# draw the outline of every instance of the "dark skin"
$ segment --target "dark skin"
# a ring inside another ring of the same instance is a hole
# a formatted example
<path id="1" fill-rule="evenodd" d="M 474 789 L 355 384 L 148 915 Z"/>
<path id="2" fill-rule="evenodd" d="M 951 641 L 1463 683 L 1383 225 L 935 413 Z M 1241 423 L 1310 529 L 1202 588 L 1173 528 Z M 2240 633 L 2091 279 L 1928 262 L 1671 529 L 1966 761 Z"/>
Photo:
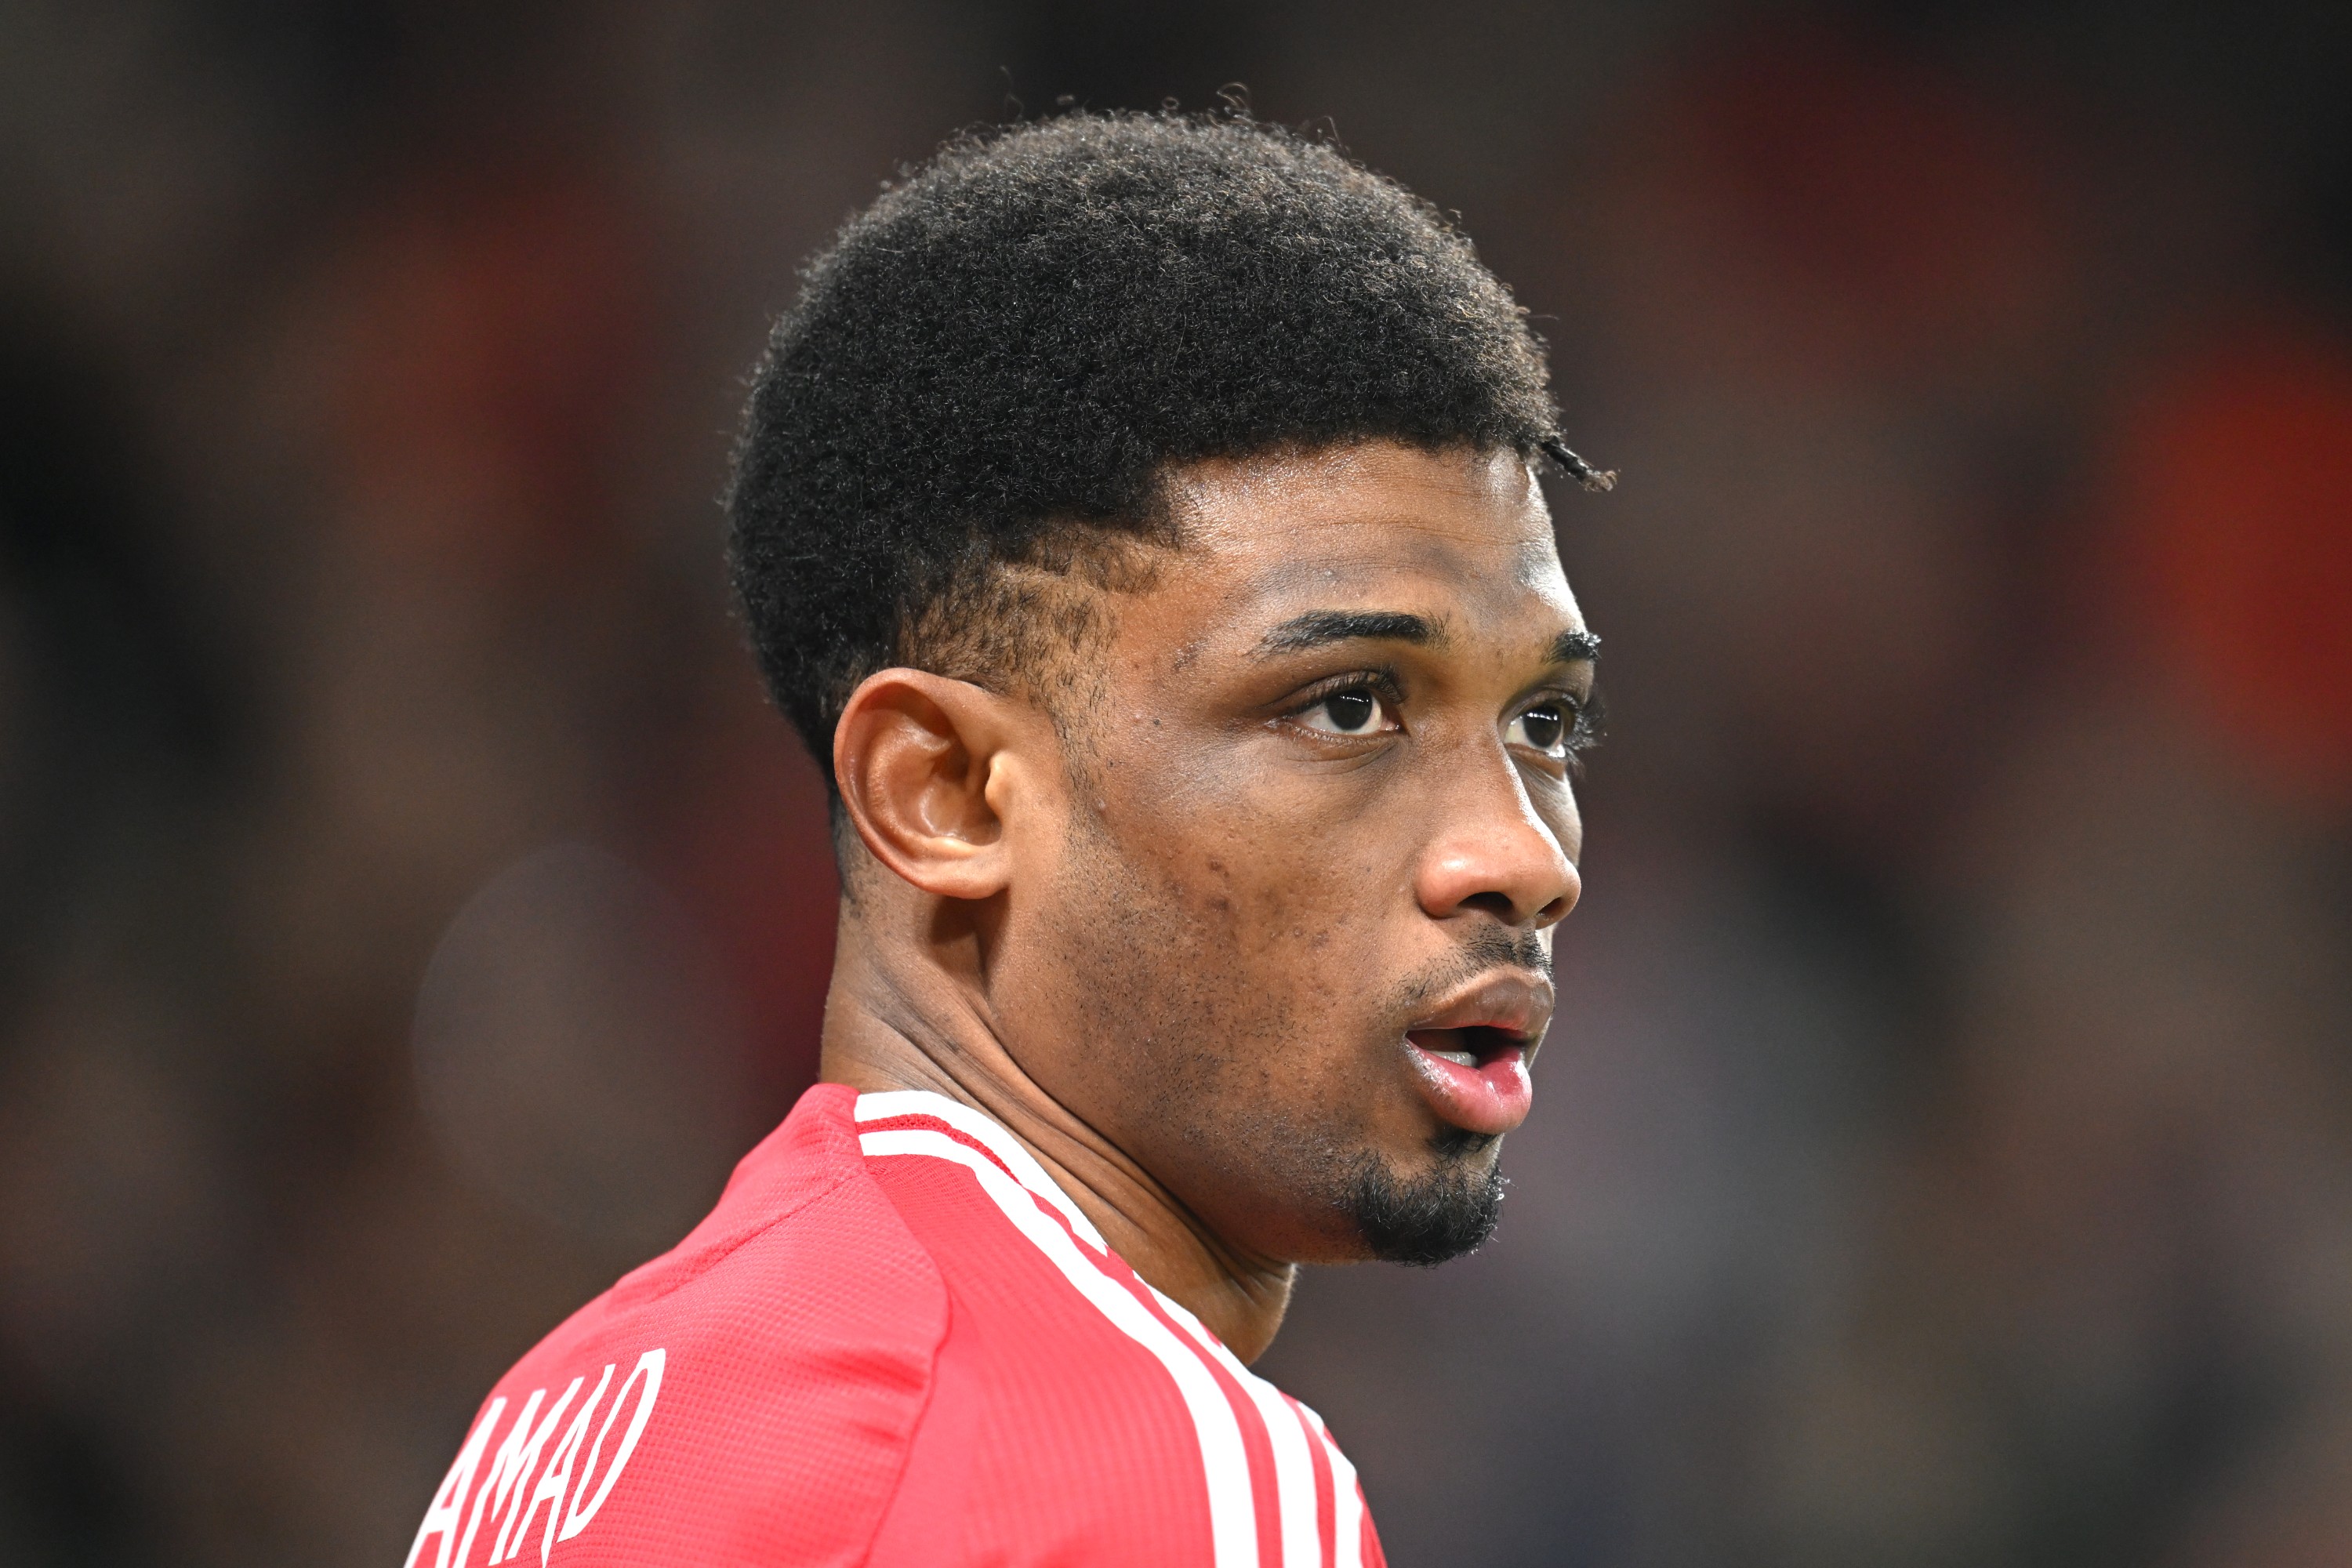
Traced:
<path id="1" fill-rule="evenodd" d="M 1159 552 L 1142 587 L 1107 593 L 1101 637 L 1045 700 L 909 668 L 883 669 L 857 688 L 836 731 L 835 767 L 856 837 L 824 1037 L 823 1078 L 866 1090 L 926 1088 L 978 1107 L 1022 1140 L 1139 1276 L 1192 1310 L 1244 1361 L 1262 1353 L 1280 1326 L 1297 1263 L 1357 1261 L 1370 1250 L 1343 1199 L 1346 1174 L 1371 1161 L 1400 1183 L 1475 1184 L 1487 1175 L 1517 1107 L 1453 1098 L 1417 1045 L 1474 1059 L 1507 1037 L 1530 1058 L 1551 1012 L 1550 931 L 1578 900 L 1581 826 L 1570 784 L 1579 710 L 1591 701 L 1592 663 L 1539 487 L 1516 455 L 1423 451 L 1383 440 L 1302 455 L 1194 465 L 1171 477 L 1181 547 Z"/>

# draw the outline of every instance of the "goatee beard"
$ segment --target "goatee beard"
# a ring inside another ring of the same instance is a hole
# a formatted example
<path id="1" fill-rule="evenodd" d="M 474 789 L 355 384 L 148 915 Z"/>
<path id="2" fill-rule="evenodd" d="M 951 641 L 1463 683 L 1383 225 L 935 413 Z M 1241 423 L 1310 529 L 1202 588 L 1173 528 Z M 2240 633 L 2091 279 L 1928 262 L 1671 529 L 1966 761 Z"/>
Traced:
<path id="1" fill-rule="evenodd" d="M 1486 1243 L 1496 1230 L 1507 1183 L 1495 1162 L 1475 1168 L 1470 1159 L 1495 1140 L 1481 1134 L 1456 1131 L 1436 1142 L 1442 1163 L 1423 1177 L 1402 1181 L 1379 1156 L 1367 1152 L 1356 1163 L 1339 1205 L 1355 1223 L 1370 1252 L 1380 1260 L 1427 1268 L 1466 1255 Z"/>

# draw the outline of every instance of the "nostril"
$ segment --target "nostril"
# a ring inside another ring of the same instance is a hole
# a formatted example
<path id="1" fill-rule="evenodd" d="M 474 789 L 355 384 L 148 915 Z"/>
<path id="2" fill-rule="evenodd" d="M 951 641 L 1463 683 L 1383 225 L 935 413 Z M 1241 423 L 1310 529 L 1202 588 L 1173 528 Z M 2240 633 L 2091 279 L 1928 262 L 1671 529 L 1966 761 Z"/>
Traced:
<path id="1" fill-rule="evenodd" d="M 1517 925 L 1519 917 L 1515 902 L 1508 895 L 1496 890 L 1473 895 L 1462 900 L 1459 907 L 1467 910 L 1474 909 L 1486 912 L 1507 925 Z"/>

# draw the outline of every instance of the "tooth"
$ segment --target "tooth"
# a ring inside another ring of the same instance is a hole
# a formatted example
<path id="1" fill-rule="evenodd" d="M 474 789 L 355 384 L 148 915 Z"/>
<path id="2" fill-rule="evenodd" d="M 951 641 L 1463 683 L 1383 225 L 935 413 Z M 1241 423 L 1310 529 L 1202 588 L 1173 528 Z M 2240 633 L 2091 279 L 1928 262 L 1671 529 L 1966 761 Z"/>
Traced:
<path id="1" fill-rule="evenodd" d="M 1442 1050 L 1429 1049 L 1427 1053 L 1465 1068 L 1475 1068 L 1476 1064 L 1475 1055 L 1468 1051 Z"/>

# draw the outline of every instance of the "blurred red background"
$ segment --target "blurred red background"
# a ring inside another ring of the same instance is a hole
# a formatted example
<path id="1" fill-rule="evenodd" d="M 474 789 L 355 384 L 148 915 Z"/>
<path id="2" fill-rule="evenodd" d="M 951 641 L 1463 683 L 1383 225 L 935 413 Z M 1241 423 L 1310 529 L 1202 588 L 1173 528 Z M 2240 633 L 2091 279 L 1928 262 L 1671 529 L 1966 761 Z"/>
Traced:
<path id="1" fill-rule="evenodd" d="M 1266 1369 L 1324 1412 L 1358 1459 L 1397 1563 L 2303 1565 L 2352 1555 L 2352 23 L 2326 8 L 2018 7 L 1028 4 L 104 5 L 26 0 L 0 20 L 0 1563 L 393 1563 L 488 1380 L 572 1307 L 683 1231 L 813 1072 L 835 893 L 817 773 L 763 702 L 725 605 L 718 501 L 741 381 L 803 257 L 893 171 L 959 126 L 1056 105 L 1206 105 L 1237 81 L 1267 117 L 1319 125 L 1460 217 L 1551 340 L 1572 442 L 1625 477 L 1611 497 L 1558 496 L 1569 570 L 1607 645 L 1617 734 L 1592 769 L 1586 902 L 1562 936 L 1564 994 L 1498 1241 L 1447 1270 L 1316 1272 Z"/>

